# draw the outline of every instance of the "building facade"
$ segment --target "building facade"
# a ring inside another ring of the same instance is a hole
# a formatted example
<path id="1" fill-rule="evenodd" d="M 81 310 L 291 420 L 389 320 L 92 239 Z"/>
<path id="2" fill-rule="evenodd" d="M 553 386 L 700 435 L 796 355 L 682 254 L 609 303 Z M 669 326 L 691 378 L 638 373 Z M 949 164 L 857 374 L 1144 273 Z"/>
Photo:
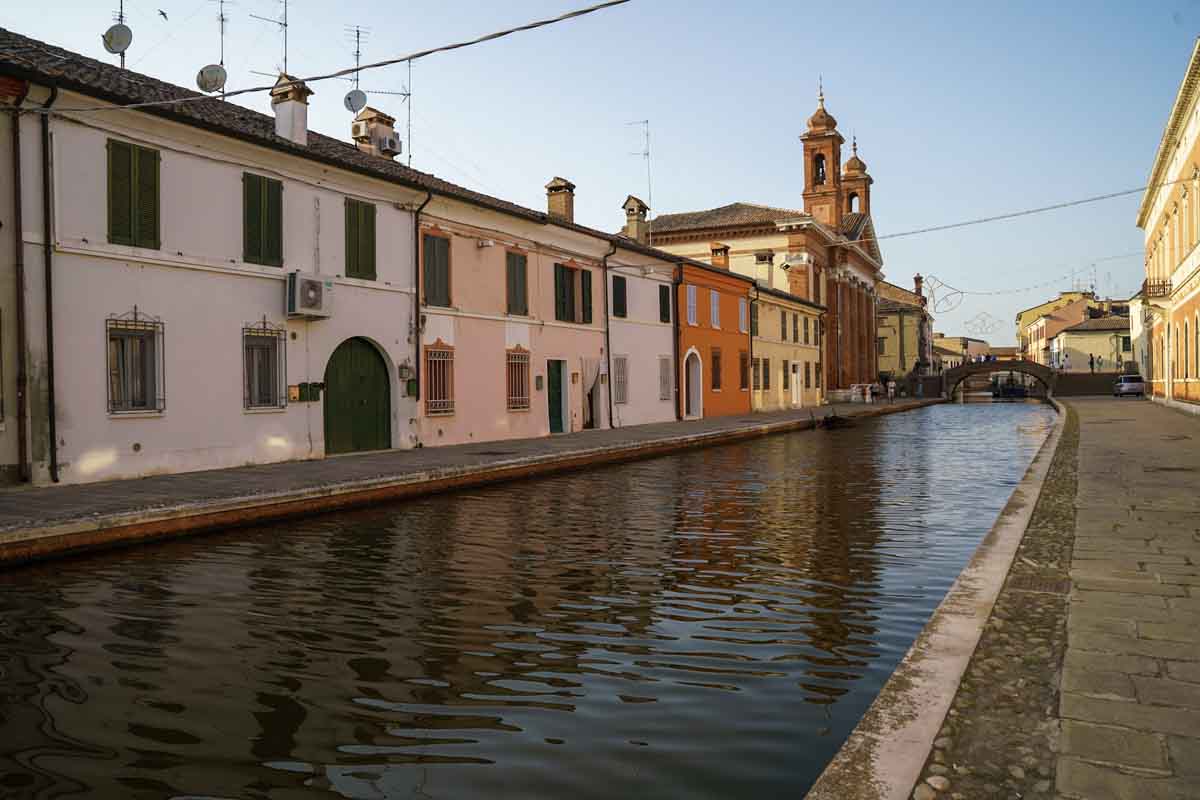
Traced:
<path id="1" fill-rule="evenodd" d="M 755 285 L 751 311 L 752 352 L 750 370 L 752 408 L 757 411 L 775 411 L 818 406 L 823 402 L 820 323 L 822 308 L 786 292 Z"/>
<path id="2" fill-rule="evenodd" d="M 1197 42 L 1174 102 L 1150 171 L 1150 178 L 1137 215 L 1137 224 L 1144 232 L 1145 256 L 1145 277 L 1138 306 L 1142 316 L 1138 326 L 1148 331 L 1145 378 L 1150 382 L 1152 397 L 1193 406 L 1200 403 L 1200 247 L 1200 174 L 1200 46 Z"/>
<path id="3" fill-rule="evenodd" d="M 1059 370 L 1073 372 L 1121 372 L 1127 364 L 1136 365 L 1128 317 L 1111 315 L 1087 319 L 1063 329 L 1051 339 L 1049 365 Z"/>
<path id="4" fill-rule="evenodd" d="M 752 409 L 750 390 L 750 305 L 753 282 L 743 276 L 703 264 L 683 262 L 680 266 L 680 277 L 677 287 L 679 373 L 677 379 L 680 388 L 678 414 L 684 420 L 749 413 Z"/>
<path id="5" fill-rule="evenodd" d="M 922 294 L 923 282 L 922 275 L 914 276 L 914 287 L 911 291 L 884 281 L 879 284 L 879 302 L 877 306 L 877 338 L 879 371 L 894 379 L 909 375 L 919 376 L 932 373 L 934 364 L 933 353 L 933 319 L 927 309 L 927 298 Z"/>

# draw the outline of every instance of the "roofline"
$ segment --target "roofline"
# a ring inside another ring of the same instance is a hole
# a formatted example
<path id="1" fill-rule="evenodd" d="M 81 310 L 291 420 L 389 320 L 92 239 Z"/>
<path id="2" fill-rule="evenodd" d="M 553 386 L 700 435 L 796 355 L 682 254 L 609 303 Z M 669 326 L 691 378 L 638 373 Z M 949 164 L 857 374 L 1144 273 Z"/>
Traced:
<path id="1" fill-rule="evenodd" d="M 827 311 L 827 307 L 823 305 L 805 299 L 788 292 L 770 287 L 763 286 L 755 282 L 756 288 L 760 293 L 764 292 L 770 295 L 783 299 L 824 312 Z"/>
<path id="2" fill-rule="evenodd" d="M 1136 220 L 1137 227 L 1144 229 L 1155 197 L 1169 158 L 1187 117 L 1185 110 L 1194 102 L 1200 82 L 1200 37 L 1196 38 L 1188 68 L 1182 80 L 1160 141 L 1150 174 L 1149 180 L 1139 208 Z"/>

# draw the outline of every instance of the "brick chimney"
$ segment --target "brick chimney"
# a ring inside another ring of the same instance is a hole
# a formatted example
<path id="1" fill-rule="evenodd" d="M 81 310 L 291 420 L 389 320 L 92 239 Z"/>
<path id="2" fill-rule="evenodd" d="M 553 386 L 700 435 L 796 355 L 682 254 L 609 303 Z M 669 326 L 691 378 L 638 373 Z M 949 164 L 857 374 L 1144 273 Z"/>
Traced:
<path id="1" fill-rule="evenodd" d="M 574 221 L 574 196 L 575 184 L 561 177 L 556 176 L 545 186 L 547 193 L 547 213 L 553 218 L 571 223 Z"/>
<path id="2" fill-rule="evenodd" d="M 352 136 L 358 149 L 368 153 L 390 159 L 401 152 L 402 145 L 395 132 L 395 119 L 379 110 L 366 106 L 356 115 L 352 125 Z"/>
<path id="3" fill-rule="evenodd" d="M 757 281 L 757 272 L 759 268 L 765 268 L 767 275 L 767 286 L 774 289 L 774 251 L 770 249 L 755 251 L 756 269 L 755 277 Z"/>
<path id="4" fill-rule="evenodd" d="M 730 247 L 724 243 L 718 242 L 712 242 L 710 245 L 710 253 L 711 255 L 710 262 L 713 266 L 728 270 L 729 268 L 729 261 Z"/>
<path id="5" fill-rule="evenodd" d="M 630 194 L 622 206 L 626 213 L 626 222 L 623 233 L 629 238 L 643 244 L 648 242 L 649 224 L 647 219 L 648 207 L 642 200 Z"/>
<path id="6" fill-rule="evenodd" d="M 307 146 L 307 122 L 308 98 L 313 92 L 303 82 L 299 82 L 292 76 L 281 73 L 274 88 L 270 92 L 271 102 L 275 115 L 275 134 L 301 146 Z"/>

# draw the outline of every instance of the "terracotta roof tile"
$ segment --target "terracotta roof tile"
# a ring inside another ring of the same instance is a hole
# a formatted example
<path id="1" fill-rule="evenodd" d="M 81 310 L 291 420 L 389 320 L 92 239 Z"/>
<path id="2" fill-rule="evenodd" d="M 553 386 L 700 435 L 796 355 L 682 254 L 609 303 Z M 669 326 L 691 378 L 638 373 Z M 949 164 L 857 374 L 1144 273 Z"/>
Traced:
<path id="1" fill-rule="evenodd" d="M 1130 321 L 1128 317 L 1116 316 L 1106 316 L 1097 318 L 1087 319 L 1066 328 L 1061 332 L 1111 331 L 1130 330 Z"/>
<path id="2" fill-rule="evenodd" d="M 656 233 L 664 233 L 707 228 L 769 224 L 773 224 L 781 220 L 807 216 L 803 211 L 738 202 L 717 208 L 700 211 L 659 215 L 652 220 L 652 230 Z"/>

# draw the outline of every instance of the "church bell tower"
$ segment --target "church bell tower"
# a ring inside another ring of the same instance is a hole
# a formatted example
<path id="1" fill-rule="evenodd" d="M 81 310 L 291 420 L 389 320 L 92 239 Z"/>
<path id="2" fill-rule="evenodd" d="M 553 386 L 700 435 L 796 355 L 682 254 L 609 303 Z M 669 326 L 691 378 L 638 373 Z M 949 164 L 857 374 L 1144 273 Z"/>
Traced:
<path id="1" fill-rule="evenodd" d="M 841 151 L 844 140 L 836 128 L 837 121 L 825 108 L 823 88 L 819 88 L 818 107 L 807 123 L 807 131 L 800 136 L 803 146 L 805 165 L 805 188 L 803 196 L 805 212 L 820 222 L 837 229 L 845 211 L 844 204 L 845 196 L 842 190 Z"/>

